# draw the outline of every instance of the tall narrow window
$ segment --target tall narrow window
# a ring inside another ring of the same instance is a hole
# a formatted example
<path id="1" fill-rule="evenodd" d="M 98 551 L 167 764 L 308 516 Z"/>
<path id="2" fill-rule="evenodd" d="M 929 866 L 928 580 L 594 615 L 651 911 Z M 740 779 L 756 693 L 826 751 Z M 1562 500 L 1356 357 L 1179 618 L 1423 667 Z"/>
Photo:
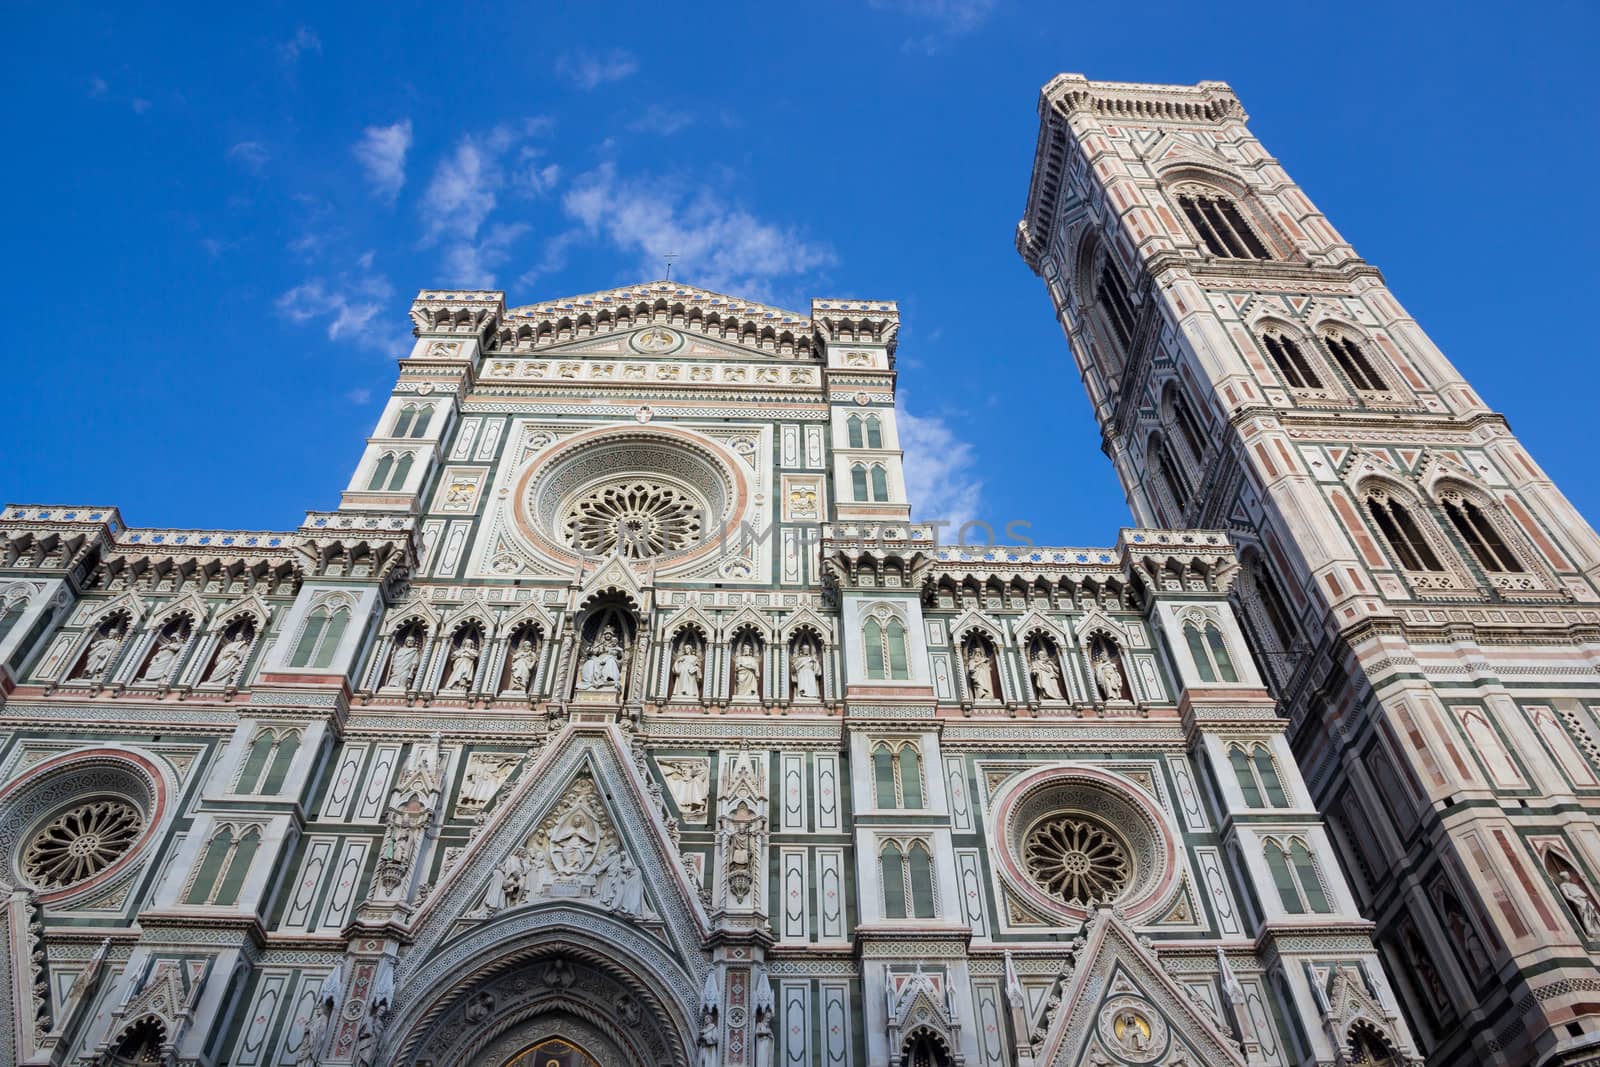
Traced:
<path id="1" fill-rule="evenodd" d="M 411 404 L 403 407 L 398 417 L 391 436 L 396 437 L 407 437 L 416 414 L 416 410 Z"/>
<path id="2" fill-rule="evenodd" d="M 351 613 L 348 608 L 340 606 L 329 616 L 327 628 L 321 634 L 321 639 L 311 665 L 317 668 L 326 668 L 330 666 L 351 618 Z"/>
<path id="3" fill-rule="evenodd" d="M 935 913 L 931 856 L 927 848 L 920 840 L 910 846 L 907 856 L 912 907 L 912 913 L 915 918 L 933 918 Z"/>
<path id="4" fill-rule="evenodd" d="M 895 757 L 888 744 L 881 744 L 874 748 L 872 757 L 877 807 L 882 808 L 897 808 L 896 775 Z"/>
<path id="5" fill-rule="evenodd" d="M 892 618 L 887 623 L 885 635 L 888 655 L 889 677 L 893 680 L 909 680 L 909 670 L 905 627 L 898 619 Z"/>
<path id="6" fill-rule="evenodd" d="M 379 460 L 369 481 L 368 491 L 378 491 L 386 488 L 394 465 L 394 455 L 385 453 Z"/>
<path id="7" fill-rule="evenodd" d="M 859 463 L 852 465 L 851 470 L 852 498 L 856 501 L 865 501 L 869 500 L 866 466 Z"/>
<path id="8" fill-rule="evenodd" d="M 429 427 L 433 410 L 433 405 L 420 407 L 416 413 L 415 420 L 411 429 L 410 437 L 414 439 L 424 437 Z"/>
<path id="9" fill-rule="evenodd" d="M 1181 388 L 1174 385 L 1168 388 L 1170 409 L 1175 423 L 1195 461 L 1199 461 L 1205 456 L 1204 434 Z"/>
<path id="10" fill-rule="evenodd" d="M 852 414 L 846 419 L 849 448 L 864 448 L 864 440 L 862 418 L 857 414 Z"/>
<path id="11" fill-rule="evenodd" d="M 1266 332 L 1261 335 L 1262 342 L 1278 371 L 1288 385 L 1294 388 L 1321 388 L 1322 384 L 1298 343 L 1292 337 L 1274 332 Z"/>
<path id="12" fill-rule="evenodd" d="M 1096 290 L 1097 300 L 1102 308 L 1122 351 L 1126 353 L 1132 342 L 1136 321 L 1132 305 L 1120 275 L 1109 263 L 1103 263 Z"/>
<path id="13" fill-rule="evenodd" d="M 1309 910 L 1316 913 L 1328 913 L 1331 909 L 1309 850 L 1303 841 L 1295 838 L 1290 847 L 1289 858 Z"/>
<path id="14" fill-rule="evenodd" d="M 0 611 L 0 642 L 4 639 L 17 624 L 27 609 L 27 599 L 18 599 Z"/>
<path id="15" fill-rule="evenodd" d="M 1216 668 L 1219 679 L 1224 682 L 1235 682 L 1239 680 L 1223 635 L 1219 627 L 1214 624 L 1207 624 L 1204 629 L 1207 646 Z"/>
<path id="16" fill-rule="evenodd" d="M 233 837 L 231 829 L 224 827 L 208 842 L 201 859 L 195 878 L 185 898 L 186 904 L 200 904 L 209 903 L 224 865 L 232 851 Z"/>
<path id="17" fill-rule="evenodd" d="M 276 740 L 274 734 L 268 730 L 262 730 L 254 739 L 247 753 L 245 761 L 235 788 L 235 793 L 256 793 L 263 772 L 272 753 Z"/>
<path id="18" fill-rule="evenodd" d="M 230 907 L 236 903 L 260 843 L 261 834 L 258 828 L 252 827 L 242 835 L 235 846 L 212 903 Z"/>
<path id="19" fill-rule="evenodd" d="M 1166 440 L 1158 437 L 1154 442 L 1154 447 L 1157 470 L 1176 508 L 1181 512 L 1187 510 L 1190 499 L 1190 492 L 1184 471 L 1176 461 Z"/>
<path id="20" fill-rule="evenodd" d="M 1485 571 L 1490 573 L 1523 572 L 1525 568 L 1506 544 L 1492 521 L 1470 500 L 1456 497 L 1446 497 L 1441 503 L 1451 523 Z"/>
<path id="21" fill-rule="evenodd" d="M 866 447 L 874 449 L 883 448 L 881 421 L 876 414 L 866 416 L 865 420 L 866 440 Z"/>
<path id="22" fill-rule="evenodd" d="M 863 626 L 864 656 L 868 680 L 883 680 L 886 676 L 886 650 L 882 625 L 874 618 L 868 618 Z"/>
<path id="23" fill-rule="evenodd" d="M 1294 874 L 1290 869 L 1287 856 L 1281 845 L 1272 840 L 1268 840 L 1265 845 L 1264 853 L 1266 861 L 1284 909 L 1291 914 L 1303 914 L 1305 907 Z"/>
<path id="24" fill-rule="evenodd" d="M 282 788 L 299 745 L 299 733 L 291 730 L 286 732 L 277 742 L 270 767 L 261 790 L 263 794 L 276 795 Z"/>
<path id="25" fill-rule="evenodd" d="M 408 452 L 401 456 L 395 467 L 394 473 L 388 487 L 390 491 L 397 491 L 403 488 L 409 476 L 413 463 L 414 455 Z"/>
<path id="26" fill-rule="evenodd" d="M 898 844 L 891 842 L 885 845 L 880 855 L 880 871 L 883 887 L 884 916 L 889 919 L 903 919 L 907 917 L 907 907 L 903 856 Z"/>
<path id="27" fill-rule="evenodd" d="M 1263 799 L 1251 760 L 1241 746 L 1230 746 L 1229 759 L 1247 807 L 1258 808 L 1263 806 Z"/>
<path id="28" fill-rule="evenodd" d="M 1271 259 L 1267 249 L 1243 217 L 1234 201 L 1225 196 L 1195 192 L 1179 194 L 1177 199 L 1181 209 L 1209 252 L 1220 258 Z"/>
<path id="29" fill-rule="evenodd" d="M 1438 572 L 1444 569 L 1433 550 L 1422 534 L 1413 516 L 1401 503 L 1384 494 L 1375 493 L 1367 498 L 1368 510 L 1395 558 L 1405 570 Z"/>
<path id="30" fill-rule="evenodd" d="M 1288 801 L 1277 773 L 1275 764 L 1270 751 L 1266 746 L 1257 744 L 1254 748 L 1252 759 L 1256 773 L 1269 804 L 1276 807 L 1284 807 L 1288 805 Z"/>
<path id="31" fill-rule="evenodd" d="M 317 649 L 323 633 L 328 623 L 331 612 L 326 606 L 319 606 L 311 610 L 304 629 L 290 661 L 290 666 L 296 668 L 308 666 L 314 653 Z"/>
<path id="32" fill-rule="evenodd" d="M 1387 386 L 1359 344 L 1345 336 L 1337 334 L 1330 334 L 1323 338 L 1333 358 L 1358 391 L 1387 391 Z"/>
<path id="33" fill-rule="evenodd" d="M 1287 652 L 1294 643 L 1296 631 L 1293 619 L 1272 575 L 1267 569 L 1265 563 L 1259 560 L 1250 572 L 1251 579 L 1250 586 L 1276 640 L 1275 652 Z"/>
<path id="34" fill-rule="evenodd" d="M 889 494 L 886 470 L 881 464 L 874 464 L 871 469 L 871 476 L 873 500 L 877 502 L 885 502 L 889 500 Z"/>
<path id="35" fill-rule="evenodd" d="M 1199 627 L 1189 622 L 1183 628 L 1186 642 L 1200 678 L 1202 682 L 1215 683 L 1217 679 L 1204 643 Z"/>
<path id="36" fill-rule="evenodd" d="M 910 744 L 906 744 L 900 749 L 897 760 L 897 767 L 900 792 L 901 806 L 911 810 L 923 807 L 920 761 L 916 748 Z"/>

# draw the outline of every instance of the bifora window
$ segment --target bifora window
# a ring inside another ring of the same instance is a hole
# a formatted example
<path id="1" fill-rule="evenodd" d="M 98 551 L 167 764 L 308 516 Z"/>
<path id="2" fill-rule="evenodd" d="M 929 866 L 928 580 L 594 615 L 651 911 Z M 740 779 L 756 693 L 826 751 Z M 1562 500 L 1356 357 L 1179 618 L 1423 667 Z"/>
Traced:
<path id="1" fill-rule="evenodd" d="M 1441 504 L 1449 520 L 1484 571 L 1492 573 L 1523 572 L 1525 568 L 1500 535 L 1494 523 L 1473 501 L 1452 492 L 1442 497 Z"/>
<path id="2" fill-rule="evenodd" d="M 1247 745 L 1235 744 L 1229 746 L 1229 759 L 1246 804 L 1251 808 L 1287 806 L 1287 798 L 1277 773 L 1274 761 L 1269 748 L 1264 744 L 1258 742 Z"/>
<path id="3" fill-rule="evenodd" d="M 290 661 L 290 666 L 296 668 L 309 667 L 319 669 L 329 667 L 351 617 L 350 609 L 342 605 L 333 606 L 322 604 L 313 609 Z"/>
<path id="4" fill-rule="evenodd" d="M 931 853 L 926 843 L 919 839 L 906 843 L 892 840 L 884 844 L 879 855 L 885 919 L 920 918 L 933 918 L 935 914 Z"/>
<path id="5" fill-rule="evenodd" d="M 1322 388 L 1322 383 L 1297 341 L 1284 333 L 1269 330 L 1261 334 L 1261 341 L 1286 384 L 1294 388 Z"/>
<path id="6" fill-rule="evenodd" d="M 1185 640 L 1193 658 L 1202 682 L 1238 682 L 1238 676 L 1221 630 L 1214 622 L 1207 621 L 1202 625 L 1198 620 L 1186 620 L 1183 626 Z"/>
<path id="7" fill-rule="evenodd" d="M 896 744 L 881 740 L 873 746 L 872 753 L 876 801 L 879 808 L 923 808 L 921 768 L 919 753 L 914 743 L 907 741 Z"/>
<path id="8" fill-rule="evenodd" d="M 1272 258 L 1266 247 L 1243 217 L 1236 204 L 1231 198 L 1214 193 L 1190 191 L 1178 194 L 1177 201 L 1193 229 L 1211 254 L 1220 258 L 1233 258 L 1266 260 Z"/>
<path id="9" fill-rule="evenodd" d="M 1403 504 L 1384 492 L 1376 491 L 1369 495 L 1366 502 L 1368 510 L 1396 561 L 1405 570 L 1439 572 L 1444 568 L 1409 510 Z"/>
<path id="10" fill-rule="evenodd" d="M 1285 842 L 1270 838 L 1265 841 L 1265 857 L 1285 910 L 1292 914 L 1316 913 L 1325 914 L 1332 911 L 1310 851 L 1304 840 L 1294 837 Z"/>
<path id="11" fill-rule="evenodd" d="M 873 680 L 909 681 L 909 667 L 905 625 L 895 616 L 867 618 L 863 626 L 864 657 L 868 679 Z"/>
<path id="12" fill-rule="evenodd" d="M 1388 392 L 1388 386 L 1374 366 L 1361 345 L 1348 337 L 1337 333 L 1324 334 L 1324 343 L 1337 364 L 1358 391 L 1371 392 Z"/>

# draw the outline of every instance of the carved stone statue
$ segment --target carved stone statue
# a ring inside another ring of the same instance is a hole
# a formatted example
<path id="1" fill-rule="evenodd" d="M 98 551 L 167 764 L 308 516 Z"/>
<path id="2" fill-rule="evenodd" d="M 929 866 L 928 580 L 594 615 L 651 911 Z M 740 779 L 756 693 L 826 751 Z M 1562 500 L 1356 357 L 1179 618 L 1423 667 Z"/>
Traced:
<path id="1" fill-rule="evenodd" d="M 1124 699 L 1125 679 L 1123 673 L 1115 658 L 1103 652 L 1095 662 L 1094 671 L 1097 684 L 1103 698 L 1108 701 Z"/>
<path id="2" fill-rule="evenodd" d="M 1054 700 L 1065 699 L 1061 688 L 1060 669 L 1045 646 L 1039 645 L 1035 649 L 1029 664 L 1029 670 L 1036 692 L 1041 699 Z"/>
<path id="3" fill-rule="evenodd" d="M 340 968 L 336 968 L 327 975 L 318 991 L 316 1003 L 310 1016 L 306 1021 L 296 1056 L 297 1067 L 310 1067 L 318 1062 L 327 1039 L 329 1029 L 343 991 L 342 972 Z"/>
<path id="4" fill-rule="evenodd" d="M 821 700 L 820 685 L 821 663 L 810 641 L 801 641 L 797 647 L 791 665 L 791 673 L 796 699 L 816 700 Z"/>
<path id="5" fill-rule="evenodd" d="M 408 688 L 414 677 L 420 653 L 416 634 L 408 634 L 400 646 L 396 647 L 392 653 L 385 681 L 384 688 Z"/>
<path id="6" fill-rule="evenodd" d="M 967 664 L 968 678 L 970 685 L 973 700 L 988 700 L 994 697 L 992 680 L 991 661 L 982 643 L 975 643 L 969 653 Z"/>
<path id="7" fill-rule="evenodd" d="M 1563 868 L 1559 871 L 1558 889 L 1577 920 L 1584 935 L 1591 940 L 1600 939 L 1600 914 L 1587 888 L 1578 882 L 1569 870 Z"/>
<path id="8" fill-rule="evenodd" d="M 102 632 L 95 637 L 88 647 L 82 672 L 84 678 L 98 679 L 105 673 L 119 646 L 122 638 L 122 631 L 116 627 L 111 630 Z"/>
<path id="9" fill-rule="evenodd" d="M 599 829 L 589 815 L 581 808 L 575 808 L 564 817 L 551 832 L 549 838 L 551 864 L 559 874 L 568 875 L 575 874 L 586 868 L 594 858 L 599 838 Z"/>
<path id="10" fill-rule="evenodd" d="M 205 681 L 209 683 L 222 683 L 231 681 L 241 667 L 250 643 L 242 631 L 226 641 L 219 649 Z"/>
<path id="11" fill-rule="evenodd" d="M 612 905 L 613 910 L 627 917 L 633 918 L 644 917 L 646 913 L 646 905 L 644 901 L 644 883 L 642 873 L 626 853 L 620 853 L 613 878 L 617 887 Z"/>
<path id="12" fill-rule="evenodd" d="M 759 698 L 759 682 L 760 660 L 754 640 L 746 639 L 741 645 L 734 661 L 734 688 L 733 697 L 738 698 Z"/>
<path id="13" fill-rule="evenodd" d="M 452 655 L 448 672 L 442 690 L 469 689 L 476 672 L 476 667 L 480 654 L 476 640 L 471 635 L 463 637 L 461 642 Z"/>
<path id="14" fill-rule="evenodd" d="M 537 662 L 537 650 L 536 643 L 532 637 L 524 635 L 517 643 L 512 653 L 510 681 L 510 690 L 514 692 L 528 692 Z"/>
<path id="15" fill-rule="evenodd" d="M 185 642 L 185 635 L 182 630 L 178 630 L 163 634 L 157 638 L 157 649 L 147 665 L 143 675 L 143 680 L 156 683 L 167 683 L 177 669 L 180 652 Z"/>
<path id="16" fill-rule="evenodd" d="M 702 759 L 686 760 L 661 759 L 659 763 L 663 778 L 679 811 L 688 818 L 698 819 L 705 814 L 709 789 L 709 764 Z"/>
<path id="17" fill-rule="evenodd" d="M 697 1039 L 698 1055 L 698 1067 L 718 1067 L 718 1048 L 720 1040 L 720 996 L 714 971 L 708 977 L 702 993 Z"/>
<path id="18" fill-rule="evenodd" d="M 593 642 L 582 665 L 577 688 L 583 691 L 615 691 L 620 687 L 621 673 L 621 659 L 624 649 L 616 628 L 610 624 L 606 624 Z"/>
<path id="19" fill-rule="evenodd" d="M 673 664 L 674 679 L 672 697 L 679 700 L 698 701 L 701 697 L 701 682 L 702 670 L 701 659 L 696 645 L 691 641 L 686 640 Z"/>
<path id="20" fill-rule="evenodd" d="M 754 1012 L 755 1067 L 772 1067 L 774 1047 L 773 1019 L 775 1014 L 775 1001 L 770 981 L 763 969 L 755 987 Z"/>

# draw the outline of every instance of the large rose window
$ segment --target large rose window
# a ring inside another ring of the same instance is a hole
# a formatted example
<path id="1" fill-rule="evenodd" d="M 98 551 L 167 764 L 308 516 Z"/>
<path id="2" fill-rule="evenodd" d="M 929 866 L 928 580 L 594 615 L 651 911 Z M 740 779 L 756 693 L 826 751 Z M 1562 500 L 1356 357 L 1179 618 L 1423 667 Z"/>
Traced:
<path id="1" fill-rule="evenodd" d="M 594 487 L 570 505 L 563 526 L 569 544 L 589 555 L 608 555 L 619 550 L 622 555 L 638 558 L 661 555 L 689 548 L 697 541 L 703 527 L 703 504 L 678 488 L 647 481 L 632 481 Z"/>
<path id="2" fill-rule="evenodd" d="M 56 889 L 86 881 L 105 870 L 129 851 L 137 841 L 144 826 L 144 817 L 131 804 L 118 800 L 107 799 L 80 804 L 56 816 L 35 832 L 23 851 L 19 864 L 34 886 L 43 890 Z"/>
<path id="3" fill-rule="evenodd" d="M 619 554 L 627 558 L 655 558 L 670 567 L 698 559 L 702 554 L 717 550 L 725 530 L 733 540 L 752 493 L 736 458 L 705 438 L 670 427 L 606 428 L 579 434 L 552 447 L 519 478 L 514 516 L 517 528 L 529 544 L 554 559 L 566 561 Z"/>
<path id="4" fill-rule="evenodd" d="M 1026 834 L 1022 847 L 1022 859 L 1028 872 L 1038 886 L 1051 896 L 1073 906 L 1087 908 L 1117 899 L 1131 881 L 1132 865 L 1127 848 L 1114 832 L 1091 819 L 1066 815 L 1057 815 L 1040 820 Z"/>

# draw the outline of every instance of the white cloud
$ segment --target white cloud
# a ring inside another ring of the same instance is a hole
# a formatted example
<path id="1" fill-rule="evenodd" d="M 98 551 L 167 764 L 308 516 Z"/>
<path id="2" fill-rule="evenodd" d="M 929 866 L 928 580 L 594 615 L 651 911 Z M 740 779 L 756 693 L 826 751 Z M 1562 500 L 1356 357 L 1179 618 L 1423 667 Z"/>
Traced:
<path id="1" fill-rule="evenodd" d="M 907 49 L 934 54 L 954 39 L 977 30 L 987 20 L 995 5 L 995 0 L 870 0 L 870 6 L 876 9 L 896 12 L 916 21 L 918 25 L 929 27 L 926 33 L 914 34 L 903 43 Z"/>
<path id="2" fill-rule="evenodd" d="M 152 106 L 152 102 L 143 98 L 133 98 L 130 102 L 131 109 L 137 114 L 145 114 Z"/>
<path id="3" fill-rule="evenodd" d="M 326 337 L 331 341 L 345 340 L 367 347 L 387 350 L 394 347 L 394 341 L 387 331 L 371 329 L 372 323 L 383 312 L 385 303 L 393 297 L 394 288 L 384 275 L 370 273 L 371 257 L 363 256 L 360 261 L 361 273 L 341 273 L 333 278 L 313 277 L 282 294 L 275 303 L 277 311 L 291 321 L 300 324 L 326 320 Z"/>
<path id="4" fill-rule="evenodd" d="M 244 141 L 235 144 L 228 149 L 227 157 L 253 172 L 259 173 L 261 169 L 270 158 L 270 151 L 258 141 Z"/>
<path id="5" fill-rule="evenodd" d="M 509 258 L 511 245 L 530 229 L 526 224 L 498 224 L 484 228 L 499 205 L 501 193 L 508 190 L 531 197 L 549 192 L 561 177 L 558 165 L 542 162 L 542 152 L 525 140 L 549 127 L 545 120 L 533 119 L 514 126 L 499 126 L 484 134 L 464 136 L 453 152 L 438 164 L 421 203 L 425 224 L 422 242 L 425 247 L 442 245 L 448 278 L 442 284 L 491 288 L 495 283 L 494 269 Z"/>
<path id="6" fill-rule="evenodd" d="M 370 401 L 372 396 L 372 390 L 367 388 L 358 388 L 349 391 L 345 394 L 348 400 L 357 405 L 364 405 Z"/>
<path id="7" fill-rule="evenodd" d="M 304 26 L 300 26 L 292 39 L 278 44 L 278 55 L 285 64 L 293 65 L 303 53 L 310 51 L 321 53 L 322 46 L 319 36 L 313 31 Z"/>
<path id="8" fill-rule="evenodd" d="M 690 195 L 671 182 L 647 178 L 619 179 L 613 164 L 608 163 L 577 178 L 563 199 L 563 209 L 593 237 L 601 237 L 623 252 L 637 255 L 640 277 L 656 278 L 663 269 L 663 256 L 676 252 L 684 278 L 702 286 L 760 298 L 769 293 L 774 278 L 801 274 L 833 264 L 837 258 L 827 245 L 808 242 L 793 228 L 766 222 L 704 190 Z"/>
<path id="9" fill-rule="evenodd" d="M 896 407 L 896 422 L 900 446 L 904 455 L 904 475 L 907 494 L 917 521 L 951 523 L 941 529 L 941 541 L 955 543 L 961 525 L 975 518 L 981 503 L 983 484 L 977 470 L 977 458 L 971 444 L 959 438 L 943 420 L 935 416 L 915 416 L 907 409 L 902 396 Z M 982 533 L 975 533 L 968 539 L 976 543 L 984 539 Z"/>
<path id="10" fill-rule="evenodd" d="M 590 91 L 603 84 L 623 80 L 637 71 L 638 63 L 633 55 L 623 50 L 613 50 L 602 56 L 581 52 L 564 56 L 558 61 L 557 70 L 583 90 Z"/>
<path id="11" fill-rule="evenodd" d="M 103 98 L 107 93 L 109 89 L 108 83 L 102 78 L 98 76 L 92 76 L 89 82 L 88 95 L 92 98 L 96 99 Z"/>
<path id="12" fill-rule="evenodd" d="M 405 167 L 406 157 L 413 140 L 412 124 L 409 117 L 387 126 L 369 126 L 352 150 L 364 170 L 374 193 L 380 199 L 392 204 L 406 180 Z"/>
<path id="13" fill-rule="evenodd" d="M 696 123 L 696 117 L 692 112 L 671 110 L 658 104 L 651 104 L 642 115 L 627 124 L 627 129 L 632 132 L 653 134 L 663 136 L 670 136 Z"/>

